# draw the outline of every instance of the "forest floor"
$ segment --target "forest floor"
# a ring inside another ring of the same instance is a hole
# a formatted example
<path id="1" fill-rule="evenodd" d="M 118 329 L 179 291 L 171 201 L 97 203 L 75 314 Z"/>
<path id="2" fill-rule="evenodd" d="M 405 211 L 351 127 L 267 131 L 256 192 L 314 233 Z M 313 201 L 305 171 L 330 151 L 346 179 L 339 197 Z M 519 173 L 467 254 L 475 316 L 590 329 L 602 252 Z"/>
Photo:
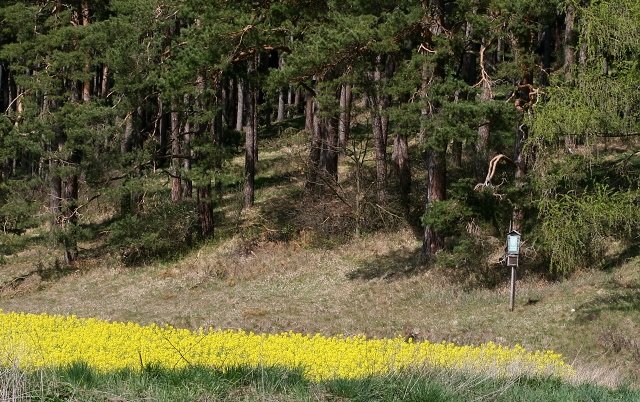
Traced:
<path id="1" fill-rule="evenodd" d="M 342 231 L 342 216 L 330 216 L 340 201 L 314 198 L 305 203 L 303 166 L 294 162 L 296 153 L 302 153 L 301 140 L 293 137 L 286 141 L 265 141 L 260 158 L 256 208 L 247 212 L 238 207 L 241 189 L 227 194 L 218 211 L 224 222 L 217 229 L 217 237 L 178 257 L 133 267 L 125 266 L 116 255 L 104 248 L 104 227 L 95 222 L 95 237 L 80 244 L 81 260 L 69 269 L 56 268 L 54 261 L 61 253 L 47 244 L 37 232 L 27 233 L 13 254 L 3 257 L 0 267 L 0 310 L 61 314 L 143 323 L 158 323 L 193 329 L 202 327 L 237 328 L 258 332 L 295 332 L 350 335 L 361 334 L 371 337 L 413 336 L 419 340 L 449 341 L 461 344 L 477 344 L 489 341 L 505 345 L 519 344 L 528 349 L 551 349 L 561 353 L 580 371 L 584 379 L 606 385 L 640 384 L 640 256 L 630 256 L 608 270 L 582 270 L 567 278 L 553 280 L 525 269 L 518 280 L 515 312 L 509 311 L 509 270 L 495 266 L 492 283 L 471 280 L 473 272 L 456 273 L 437 269 L 419 269 L 420 239 L 410 225 L 396 222 L 388 227 L 356 236 L 327 237 L 328 231 Z M 232 162 L 240 169 L 241 160 Z"/>

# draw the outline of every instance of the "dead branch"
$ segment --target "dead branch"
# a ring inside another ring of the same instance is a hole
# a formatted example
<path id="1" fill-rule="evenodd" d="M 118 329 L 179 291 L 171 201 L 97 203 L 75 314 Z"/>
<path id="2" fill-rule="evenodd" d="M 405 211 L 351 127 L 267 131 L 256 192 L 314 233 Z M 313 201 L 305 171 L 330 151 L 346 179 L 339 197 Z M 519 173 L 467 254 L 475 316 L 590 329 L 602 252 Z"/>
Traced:
<path id="1" fill-rule="evenodd" d="M 491 181 L 495 174 L 498 162 L 503 159 L 513 164 L 516 164 L 509 158 L 503 154 L 498 154 L 490 160 L 489 165 L 488 172 L 484 182 L 482 183 L 478 183 L 473 189 L 477 191 L 484 188 L 489 187 L 493 187 Z"/>

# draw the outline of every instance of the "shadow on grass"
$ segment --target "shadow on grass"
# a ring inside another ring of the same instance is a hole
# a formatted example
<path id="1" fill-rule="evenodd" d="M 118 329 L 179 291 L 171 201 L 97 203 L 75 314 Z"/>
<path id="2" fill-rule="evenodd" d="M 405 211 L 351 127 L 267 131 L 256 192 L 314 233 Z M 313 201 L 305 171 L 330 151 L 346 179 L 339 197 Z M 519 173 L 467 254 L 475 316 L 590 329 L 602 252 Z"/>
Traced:
<path id="1" fill-rule="evenodd" d="M 617 311 L 622 312 L 636 312 L 640 311 L 640 285 L 628 286 L 615 288 L 610 290 L 610 294 L 599 296 L 581 305 L 576 309 L 577 313 L 576 321 L 580 322 L 586 322 L 594 320 L 604 313 Z"/>
<path id="2" fill-rule="evenodd" d="M 602 265 L 602 269 L 606 271 L 610 271 L 619 266 L 623 264 L 630 259 L 639 255 L 640 255 L 640 243 L 629 245 L 621 252 L 613 256 L 606 257 Z"/>
<path id="3" fill-rule="evenodd" d="M 20 234 L 0 233 L 0 256 L 7 256 L 21 252 L 35 246 L 44 244 L 50 239 L 44 234 L 30 235 Z"/>
<path id="4" fill-rule="evenodd" d="M 286 172 L 278 175 L 264 176 L 260 176 L 256 177 L 255 182 L 255 188 L 258 190 L 270 187 L 273 187 L 289 183 L 293 176 L 290 172 Z"/>
<path id="5" fill-rule="evenodd" d="M 417 250 L 397 250 L 385 255 L 370 259 L 362 263 L 361 266 L 346 274 L 347 278 L 353 280 L 369 280 L 378 279 L 393 280 L 412 276 L 422 272 L 421 254 L 419 249 Z"/>

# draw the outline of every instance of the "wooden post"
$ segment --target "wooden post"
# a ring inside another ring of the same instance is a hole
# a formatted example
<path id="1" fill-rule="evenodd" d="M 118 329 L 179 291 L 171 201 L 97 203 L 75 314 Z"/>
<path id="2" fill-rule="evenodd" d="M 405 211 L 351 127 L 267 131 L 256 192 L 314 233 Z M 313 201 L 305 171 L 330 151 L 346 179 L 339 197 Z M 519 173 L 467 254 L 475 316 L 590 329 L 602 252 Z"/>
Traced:
<path id="1" fill-rule="evenodd" d="M 516 287 L 515 289 L 516 281 L 516 266 L 512 266 L 511 269 L 511 282 L 510 303 L 510 311 L 514 310 L 515 293 Z"/>

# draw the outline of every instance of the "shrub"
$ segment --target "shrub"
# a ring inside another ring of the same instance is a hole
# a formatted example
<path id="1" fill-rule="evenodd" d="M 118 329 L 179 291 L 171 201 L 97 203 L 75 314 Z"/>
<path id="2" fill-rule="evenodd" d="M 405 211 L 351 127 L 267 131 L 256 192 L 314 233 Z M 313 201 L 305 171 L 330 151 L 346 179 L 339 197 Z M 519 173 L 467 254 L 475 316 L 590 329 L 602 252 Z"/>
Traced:
<path id="1" fill-rule="evenodd" d="M 128 215 L 112 224 L 108 241 L 110 247 L 118 252 L 123 262 L 128 265 L 134 265 L 145 261 L 169 256 L 173 253 L 186 249 L 193 243 L 194 237 L 197 232 L 197 215 L 195 203 L 189 201 L 177 202 L 163 201 L 151 206 L 137 214 Z"/>

